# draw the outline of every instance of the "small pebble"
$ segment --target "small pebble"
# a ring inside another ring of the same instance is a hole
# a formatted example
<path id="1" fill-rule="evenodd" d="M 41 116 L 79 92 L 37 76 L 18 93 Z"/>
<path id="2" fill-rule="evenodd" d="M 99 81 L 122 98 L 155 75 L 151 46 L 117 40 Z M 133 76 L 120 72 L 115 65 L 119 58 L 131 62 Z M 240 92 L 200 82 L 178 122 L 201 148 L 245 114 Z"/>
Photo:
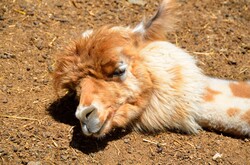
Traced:
<path id="1" fill-rule="evenodd" d="M 64 4 L 59 2 L 58 4 L 58 1 L 55 5 L 56 7 L 61 8 L 63 5 Z"/>
<path id="2" fill-rule="evenodd" d="M 34 21 L 33 24 L 34 25 L 39 25 L 39 22 L 38 21 Z"/>
<path id="3" fill-rule="evenodd" d="M 43 134 L 42 134 L 44 138 L 48 138 L 51 137 L 51 133 L 49 132 L 43 132 Z"/>
<path id="4" fill-rule="evenodd" d="M 2 103 L 6 104 L 7 102 L 8 104 L 8 100 L 5 96 L 5 98 L 3 98 Z"/>
<path id="5" fill-rule="evenodd" d="M 15 137 L 11 136 L 9 139 L 9 140 L 14 142 L 16 139 Z"/>
<path id="6" fill-rule="evenodd" d="M 50 80 L 46 80 L 46 79 L 42 81 L 44 85 L 47 85 L 49 81 Z"/>
<path id="7" fill-rule="evenodd" d="M 212 158 L 214 160 L 218 160 L 216 159 L 222 158 L 222 154 L 218 153 L 216 153 Z"/>
<path id="8" fill-rule="evenodd" d="M 17 147 L 13 147 L 13 151 L 16 152 L 18 151 Z"/>
<path id="9" fill-rule="evenodd" d="M 48 55 L 47 54 L 43 54 L 42 57 L 43 59 L 47 59 L 48 57 Z"/>
<path id="10" fill-rule="evenodd" d="M 11 84 L 7 84 L 8 89 L 9 88 L 12 88 L 14 86 Z"/>
<path id="11" fill-rule="evenodd" d="M 69 157 L 66 155 L 61 155 L 61 159 L 64 160 L 65 160 Z"/>
<path id="12" fill-rule="evenodd" d="M 35 45 L 39 50 L 42 50 L 44 47 L 42 41 L 38 41 Z"/>
<path id="13" fill-rule="evenodd" d="M 157 153 L 161 153 L 163 150 L 163 148 L 161 147 L 157 147 L 156 150 Z"/>
<path id="14" fill-rule="evenodd" d="M 156 151 L 157 153 L 161 153 L 163 150 L 162 146 L 158 143 L 157 146 Z"/>
<path id="15" fill-rule="evenodd" d="M 17 78 L 18 80 L 22 80 L 23 79 L 22 76 L 18 76 Z"/>
<path id="16" fill-rule="evenodd" d="M 43 63 L 44 61 L 44 59 L 40 58 L 39 57 L 38 62 Z"/>
<path id="17" fill-rule="evenodd" d="M 50 64 L 47 68 L 50 73 L 53 72 L 53 68 Z"/>
<path id="18" fill-rule="evenodd" d="M 1 21 L 5 19 L 3 15 L 0 15 L 0 19 Z"/>
<path id="19" fill-rule="evenodd" d="M 35 104 L 40 103 L 38 102 L 40 101 L 36 100 L 32 102 L 34 103 L 32 104 Z"/>
<path id="20" fill-rule="evenodd" d="M 32 11 L 27 11 L 26 14 L 30 16 L 34 16 L 34 12 Z"/>
<path id="21" fill-rule="evenodd" d="M 4 151 L 1 147 L 0 149 L 0 153 L 3 153 Z"/>
<path id="22" fill-rule="evenodd" d="M 13 54 L 5 52 L 6 53 L 0 54 L 0 58 L 3 59 L 8 59 L 15 58 L 17 57 Z"/>
<path id="23" fill-rule="evenodd" d="M 139 5 L 145 5 L 146 3 L 146 1 L 144 0 L 128 0 L 129 3 Z"/>
<path id="24" fill-rule="evenodd" d="M 4 156 L 8 155 L 8 152 L 4 151 L 0 154 L 0 156 Z"/>
<path id="25" fill-rule="evenodd" d="M 58 17 L 55 16 L 51 18 L 54 19 L 52 20 L 58 21 L 62 23 L 65 23 L 70 21 L 66 18 Z"/>
<path id="26" fill-rule="evenodd" d="M 125 138 L 127 139 L 124 139 L 124 143 L 129 143 L 129 139 Z"/>

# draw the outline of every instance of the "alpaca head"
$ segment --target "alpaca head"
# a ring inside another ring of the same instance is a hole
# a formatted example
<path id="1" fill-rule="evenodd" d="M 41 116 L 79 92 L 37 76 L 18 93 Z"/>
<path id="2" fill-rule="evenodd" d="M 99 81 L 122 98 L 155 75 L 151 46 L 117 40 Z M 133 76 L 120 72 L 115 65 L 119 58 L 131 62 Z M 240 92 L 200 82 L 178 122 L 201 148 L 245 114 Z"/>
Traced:
<path id="1" fill-rule="evenodd" d="M 157 13 L 152 19 L 145 23 L 141 23 L 134 28 L 115 27 L 105 26 L 98 29 L 85 31 L 80 39 L 76 40 L 73 44 L 69 45 L 67 49 L 59 54 L 53 76 L 56 90 L 62 89 L 75 90 L 79 99 L 79 104 L 76 111 L 76 116 L 79 120 L 81 124 L 82 130 L 85 135 L 99 137 L 103 136 L 116 127 L 124 127 L 136 120 L 143 113 L 143 109 L 148 103 L 152 86 L 151 79 L 146 67 L 143 63 L 144 60 L 142 55 L 140 55 L 140 50 L 147 44 L 156 40 L 164 40 L 166 32 L 171 29 L 174 18 L 173 12 L 176 7 L 175 2 L 168 0 L 164 0 Z"/>

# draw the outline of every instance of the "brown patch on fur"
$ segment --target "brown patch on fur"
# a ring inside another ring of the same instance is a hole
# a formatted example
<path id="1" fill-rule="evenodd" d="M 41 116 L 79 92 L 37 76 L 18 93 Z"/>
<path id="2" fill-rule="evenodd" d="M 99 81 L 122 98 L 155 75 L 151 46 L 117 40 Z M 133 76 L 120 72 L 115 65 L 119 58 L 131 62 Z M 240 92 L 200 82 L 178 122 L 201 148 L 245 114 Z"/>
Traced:
<path id="1" fill-rule="evenodd" d="M 204 90 L 206 90 L 204 97 L 203 95 L 203 100 L 207 101 L 208 102 L 212 102 L 214 100 L 214 96 L 220 94 L 221 92 L 214 90 L 208 87 Z"/>
<path id="2" fill-rule="evenodd" d="M 174 75 L 174 78 L 173 76 L 172 80 L 173 83 L 171 87 L 177 90 L 178 89 L 183 85 L 183 80 L 182 67 L 178 65 L 174 67 L 170 70 L 168 71 Z"/>
<path id="3" fill-rule="evenodd" d="M 244 113 L 241 117 L 241 119 L 245 121 L 250 125 L 250 108 L 248 111 Z"/>
<path id="4" fill-rule="evenodd" d="M 185 107 L 179 107 L 177 106 L 175 110 L 175 112 L 173 116 L 172 117 L 174 121 L 184 121 L 186 119 L 187 115 L 187 113 Z"/>
<path id="5" fill-rule="evenodd" d="M 236 83 L 230 83 L 229 85 L 232 92 L 234 96 L 239 97 L 246 98 L 250 98 L 250 84 L 249 84 L 246 82 L 238 82 Z"/>
<path id="6" fill-rule="evenodd" d="M 229 108 L 227 111 L 228 116 L 231 117 L 236 116 L 238 113 L 239 115 L 240 109 L 236 108 Z"/>

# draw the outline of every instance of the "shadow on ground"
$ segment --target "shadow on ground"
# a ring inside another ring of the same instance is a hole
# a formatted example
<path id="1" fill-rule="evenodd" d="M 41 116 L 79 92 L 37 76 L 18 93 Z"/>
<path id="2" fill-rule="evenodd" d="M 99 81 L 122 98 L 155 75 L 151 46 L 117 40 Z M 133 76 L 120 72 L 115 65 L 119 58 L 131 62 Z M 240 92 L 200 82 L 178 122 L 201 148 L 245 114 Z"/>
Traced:
<path id="1" fill-rule="evenodd" d="M 72 126 L 74 126 L 72 139 L 70 143 L 70 146 L 86 154 L 94 153 L 105 149 L 105 148 L 108 144 L 108 142 L 120 139 L 124 136 L 128 134 L 132 130 L 127 130 L 117 129 L 115 130 L 111 133 L 100 139 L 93 138 L 91 137 L 87 137 L 83 135 L 78 120 L 75 116 L 75 111 L 77 107 L 78 103 L 78 102 L 75 98 L 75 94 L 68 94 L 60 98 L 51 104 L 47 109 L 47 110 L 52 117 L 57 121 Z"/>

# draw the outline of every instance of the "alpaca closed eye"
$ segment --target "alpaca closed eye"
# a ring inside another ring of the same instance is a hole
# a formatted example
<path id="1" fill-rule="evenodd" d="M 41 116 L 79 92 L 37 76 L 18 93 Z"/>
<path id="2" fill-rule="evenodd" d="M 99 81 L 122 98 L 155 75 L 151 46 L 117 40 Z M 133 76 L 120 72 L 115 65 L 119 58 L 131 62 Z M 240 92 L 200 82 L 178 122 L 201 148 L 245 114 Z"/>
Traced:
<path id="1" fill-rule="evenodd" d="M 113 74 L 113 77 L 117 77 L 121 76 L 126 72 L 126 68 L 119 68 L 115 70 Z"/>
<path id="2" fill-rule="evenodd" d="M 112 76 L 115 77 L 121 77 L 126 73 L 127 65 L 128 64 L 125 64 L 122 60 L 119 64 L 118 68 L 114 71 Z"/>

